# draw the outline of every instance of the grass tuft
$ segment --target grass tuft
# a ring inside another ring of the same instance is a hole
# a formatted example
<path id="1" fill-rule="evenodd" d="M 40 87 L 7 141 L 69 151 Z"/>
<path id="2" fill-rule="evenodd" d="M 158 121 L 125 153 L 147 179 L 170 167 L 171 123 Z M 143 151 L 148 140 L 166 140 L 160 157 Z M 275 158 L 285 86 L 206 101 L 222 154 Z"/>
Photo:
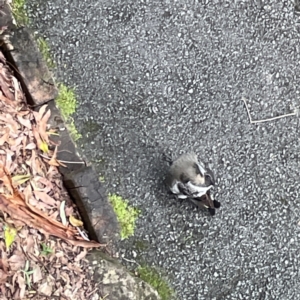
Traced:
<path id="1" fill-rule="evenodd" d="M 78 105 L 77 102 L 75 95 L 74 89 L 71 89 L 66 86 L 62 84 L 59 84 L 59 91 L 58 96 L 55 101 L 66 123 L 69 132 L 74 141 L 76 141 L 82 137 L 80 133 L 77 131 L 75 126 L 74 121 L 71 116 L 72 116 L 72 114 L 76 112 L 76 109 Z"/>
<path id="2" fill-rule="evenodd" d="M 173 290 L 165 280 L 164 280 L 156 269 L 146 266 L 141 266 L 137 268 L 137 271 L 139 275 L 139 277 L 150 285 L 155 289 L 156 289 L 162 300 L 170 300 L 174 296 L 174 292 Z"/>
<path id="3" fill-rule="evenodd" d="M 66 122 L 76 110 L 77 106 L 78 106 L 74 90 L 69 88 L 63 84 L 59 84 L 59 91 L 58 96 L 56 99 L 56 103 L 58 106 L 62 114 L 63 118 L 64 118 Z"/>
<path id="4" fill-rule="evenodd" d="M 11 4 L 12 12 L 13 15 L 17 23 L 17 26 L 23 26 L 28 24 L 29 20 L 26 12 L 25 9 L 26 0 L 13 0 Z"/>
<path id="5" fill-rule="evenodd" d="M 122 197 L 115 194 L 109 194 L 108 198 L 113 207 L 114 210 L 117 216 L 117 218 L 121 228 L 121 232 L 120 233 L 121 239 L 125 239 L 133 235 L 134 234 L 135 224 L 136 220 L 140 213 L 140 212 L 137 208 L 131 207 L 128 203 L 128 201 L 123 199 Z"/>
<path id="6" fill-rule="evenodd" d="M 38 38 L 37 39 L 37 43 L 40 51 L 44 59 L 45 60 L 48 67 L 49 68 L 54 68 L 56 66 L 52 58 L 50 53 L 50 49 L 48 44 L 45 39 L 44 39 L 40 37 Z"/>

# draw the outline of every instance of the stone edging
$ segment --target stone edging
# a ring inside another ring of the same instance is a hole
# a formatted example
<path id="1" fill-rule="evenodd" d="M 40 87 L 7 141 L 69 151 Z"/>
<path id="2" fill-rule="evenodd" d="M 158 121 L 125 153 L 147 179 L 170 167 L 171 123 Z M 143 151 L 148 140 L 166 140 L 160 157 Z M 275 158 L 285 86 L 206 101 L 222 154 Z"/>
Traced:
<path id="1" fill-rule="evenodd" d="M 10 36 L 4 54 L 7 58 L 17 69 L 22 87 L 28 99 L 29 104 L 38 109 L 42 105 L 46 103 L 51 111 L 51 115 L 49 122 L 52 128 L 58 129 L 59 136 L 51 136 L 54 142 L 59 144 L 57 157 L 59 160 L 72 162 L 71 164 L 65 163 L 67 167 L 59 167 L 61 174 L 63 175 L 64 183 L 70 195 L 77 205 L 91 238 L 97 240 L 101 243 L 114 242 L 120 229 L 112 207 L 108 201 L 105 190 L 99 181 L 98 176 L 92 166 L 88 166 L 78 152 L 66 128 L 63 120 L 54 100 L 58 94 L 58 91 L 51 73 L 50 72 L 40 53 L 33 36 L 27 28 L 22 28 L 15 28 L 10 31 Z"/>

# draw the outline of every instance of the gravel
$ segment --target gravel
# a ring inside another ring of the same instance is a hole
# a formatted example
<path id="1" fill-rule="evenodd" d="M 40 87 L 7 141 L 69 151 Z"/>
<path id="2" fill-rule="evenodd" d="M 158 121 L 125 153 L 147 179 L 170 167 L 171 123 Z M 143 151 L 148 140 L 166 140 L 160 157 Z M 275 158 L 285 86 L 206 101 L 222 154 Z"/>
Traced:
<path id="1" fill-rule="evenodd" d="M 295 13 L 292 1 L 213 1 L 169 0 L 113 1 L 44 1 L 32 0 L 28 6 L 35 30 L 48 41 L 57 66 L 56 77 L 76 90 L 80 106 L 74 117 L 77 128 L 84 136 L 80 143 L 83 151 L 105 178 L 108 192 L 120 194 L 142 210 L 135 236 L 119 245 L 122 257 L 162 268 L 178 295 L 182 300 L 209 299 L 300 299 L 300 280 L 299 173 L 299 117 L 295 116 L 258 124 L 250 124 L 242 97 L 246 97 L 252 120 L 268 118 L 297 111 L 299 107 L 300 55 L 300 16 Z M 163 158 L 163 153 L 171 153 L 175 156 L 192 148 L 217 174 L 216 198 L 223 204 L 214 217 L 193 207 L 189 202 L 177 201 L 167 194 L 162 182 L 168 165 Z"/>

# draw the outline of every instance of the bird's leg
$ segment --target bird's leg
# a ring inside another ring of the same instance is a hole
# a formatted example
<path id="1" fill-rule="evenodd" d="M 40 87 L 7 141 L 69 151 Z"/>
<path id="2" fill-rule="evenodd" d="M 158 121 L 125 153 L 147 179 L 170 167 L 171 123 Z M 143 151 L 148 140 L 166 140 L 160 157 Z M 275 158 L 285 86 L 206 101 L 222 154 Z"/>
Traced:
<path id="1" fill-rule="evenodd" d="M 221 204 L 219 201 L 215 200 L 213 196 L 212 197 L 211 193 L 209 189 L 206 194 L 213 203 L 213 206 L 216 208 L 220 208 Z"/>

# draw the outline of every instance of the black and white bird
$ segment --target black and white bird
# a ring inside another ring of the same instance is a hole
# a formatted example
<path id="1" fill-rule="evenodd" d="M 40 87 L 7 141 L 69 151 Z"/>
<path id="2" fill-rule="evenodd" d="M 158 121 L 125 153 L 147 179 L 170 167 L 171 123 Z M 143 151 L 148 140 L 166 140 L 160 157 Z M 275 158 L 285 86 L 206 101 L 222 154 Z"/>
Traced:
<path id="1" fill-rule="evenodd" d="M 193 152 L 182 154 L 182 155 L 172 162 L 166 179 L 166 183 L 171 192 L 176 195 L 180 199 L 189 199 L 195 204 L 200 207 L 207 208 L 213 216 L 215 212 L 215 208 L 220 208 L 220 203 L 212 198 L 210 190 L 215 184 L 215 180 L 213 172 L 210 169 L 206 168 L 204 164 L 198 160 L 197 155 Z"/>

